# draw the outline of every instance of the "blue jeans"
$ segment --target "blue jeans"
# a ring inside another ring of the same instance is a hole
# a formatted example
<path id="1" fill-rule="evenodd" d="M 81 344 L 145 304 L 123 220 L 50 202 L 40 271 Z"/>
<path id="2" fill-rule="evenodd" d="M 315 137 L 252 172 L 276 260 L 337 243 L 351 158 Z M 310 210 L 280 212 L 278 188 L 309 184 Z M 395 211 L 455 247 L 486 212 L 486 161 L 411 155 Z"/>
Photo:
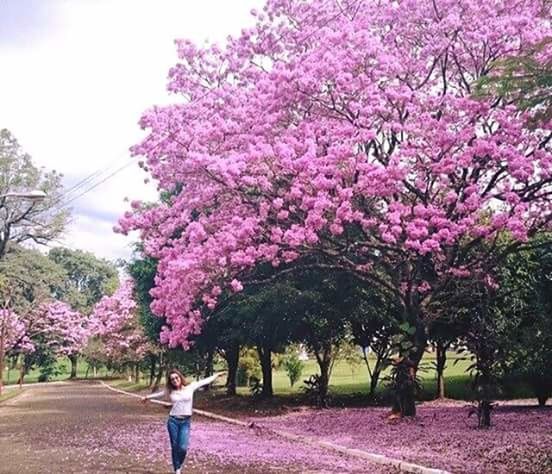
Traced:
<path id="1" fill-rule="evenodd" d="M 184 462 L 187 452 L 189 440 L 191 416 L 182 419 L 169 416 L 167 424 L 170 440 L 172 455 L 172 461 L 174 470 L 180 469 Z"/>

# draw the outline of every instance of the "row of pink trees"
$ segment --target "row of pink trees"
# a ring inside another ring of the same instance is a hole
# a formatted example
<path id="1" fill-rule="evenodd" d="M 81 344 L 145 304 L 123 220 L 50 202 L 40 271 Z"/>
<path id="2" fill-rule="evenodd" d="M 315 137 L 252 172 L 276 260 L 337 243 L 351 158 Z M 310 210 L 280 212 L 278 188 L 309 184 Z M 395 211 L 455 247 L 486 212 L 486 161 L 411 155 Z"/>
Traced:
<path id="1" fill-rule="evenodd" d="M 456 279 L 478 279 L 493 287 L 493 270 L 505 255 L 522 247 L 530 236 L 548 227 L 552 218 L 552 182 L 551 123 L 529 128 L 530 111 L 522 112 L 498 94 L 474 98 L 474 84 L 481 78 L 493 74 L 496 62 L 527 50 L 551 34 L 549 11 L 542 0 L 474 0 L 294 1 L 268 0 L 262 12 L 253 12 L 257 23 L 222 48 L 215 45 L 202 49 L 185 40 L 176 42 L 180 61 L 170 72 L 169 90 L 183 97 L 181 103 L 150 109 L 140 123 L 150 134 L 135 150 L 167 199 L 152 206 L 136 202 L 120 222 L 120 231 L 140 230 L 146 254 L 160 259 L 152 309 L 168 322 L 161 339 L 172 346 L 186 345 L 190 335 L 199 332 L 203 316 L 200 307 L 213 309 L 224 290 L 241 291 L 255 266 L 268 262 L 280 273 L 307 266 L 351 274 L 365 284 L 374 285 L 401 305 L 409 342 L 403 354 L 415 373 L 427 343 L 427 330 L 434 307 L 446 304 L 443 299 Z M 412 396 L 400 406 L 403 416 L 416 413 Z M 510 238 L 504 246 L 498 237 L 505 234 Z"/>
<path id="2" fill-rule="evenodd" d="M 90 328 L 80 313 L 71 309 L 68 304 L 55 300 L 51 300 L 42 303 L 35 308 L 21 315 L 8 308 L 0 310 L 0 374 L 3 374 L 5 358 L 7 354 L 25 354 L 33 352 L 39 344 L 47 350 L 57 356 L 69 356 L 82 350 L 87 343 L 90 332 Z M 19 383 L 23 383 L 24 373 L 24 363 L 22 369 Z M 0 394 L 2 390 L 2 381 L 0 376 Z"/>

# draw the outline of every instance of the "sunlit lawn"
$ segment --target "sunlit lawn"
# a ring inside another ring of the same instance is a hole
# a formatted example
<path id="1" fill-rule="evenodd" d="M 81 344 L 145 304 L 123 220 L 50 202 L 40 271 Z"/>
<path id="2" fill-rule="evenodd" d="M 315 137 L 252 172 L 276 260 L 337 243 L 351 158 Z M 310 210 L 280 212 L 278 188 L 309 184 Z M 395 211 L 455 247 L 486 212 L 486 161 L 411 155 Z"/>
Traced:
<path id="1" fill-rule="evenodd" d="M 334 367 L 330 381 L 330 394 L 336 396 L 359 395 L 367 394 L 369 390 L 369 381 L 367 369 L 363 363 L 352 368 L 346 361 L 337 361 Z M 450 354 L 445 372 L 446 382 L 446 396 L 450 398 L 467 400 L 472 398 L 471 379 L 466 371 L 470 364 L 471 360 L 461 359 L 457 360 L 456 354 Z M 297 395 L 303 392 L 303 381 L 313 374 L 318 373 L 318 366 L 314 360 L 307 360 L 302 375 L 294 387 L 290 386 L 289 379 L 283 369 L 273 370 L 273 387 L 276 395 Z M 423 361 L 419 375 L 424 390 L 423 399 L 432 399 L 436 390 L 435 372 L 432 365 L 433 359 L 431 354 L 427 354 Z M 525 386 L 519 384 L 511 389 L 511 393 L 505 394 L 505 398 L 531 398 L 532 396 Z M 129 390 L 137 390 L 145 387 L 146 376 L 143 376 L 141 383 L 137 385 L 122 378 L 115 382 L 118 387 Z M 70 361 L 63 359 L 58 362 L 61 373 L 50 380 L 65 380 L 69 377 Z M 19 374 L 17 368 L 4 371 L 4 381 L 5 385 L 17 383 Z M 25 383 L 33 383 L 38 381 L 40 371 L 34 368 L 25 378 Z M 79 361 L 77 374 L 79 378 L 85 378 L 87 366 L 85 361 Z M 97 377 L 106 377 L 112 374 L 103 368 L 97 372 Z M 251 393 L 247 387 L 238 387 L 238 393 L 245 395 Z M 381 379 L 377 390 L 380 394 L 385 385 L 385 381 Z M 92 377 L 91 369 L 87 376 Z M 387 370 L 381 378 L 388 374 Z"/>
<path id="2" fill-rule="evenodd" d="M 51 377 L 50 381 L 66 380 L 69 376 L 71 365 L 69 359 L 60 359 L 57 364 L 60 372 L 59 374 Z M 4 371 L 4 375 L 3 380 L 6 385 L 18 383 L 19 375 L 19 368 L 12 368 L 8 371 L 7 367 Z M 24 383 L 37 383 L 40 373 L 40 368 L 33 368 L 29 373 L 25 375 Z M 86 374 L 87 365 L 85 361 L 79 361 L 77 367 L 77 377 L 84 378 Z M 107 369 L 103 368 L 97 372 L 97 377 L 106 377 L 108 374 Z M 89 370 L 88 376 L 92 377 L 92 370 Z"/>
<path id="3" fill-rule="evenodd" d="M 360 394 L 367 394 L 369 390 L 369 378 L 367 368 L 363 363 L 352 368 L 346 361 L 337 361 L 334 366 L 330 382 L 330 392 L 335 395 Z M 452 358 L 447 364 L 447 368 L 445 372 L 448 387 L 451 392 L 447 395 L 453 398 L 464 398 L 470 390 L 470 378 L 466 371 L 471 363 L 469 360 L 458 360 L 455 364 Z M 297 394 L 302 392 L 303 381 L 313 374 L 319 373 L 318 366 L 314 360 L 305 361 L 305 366 L 301 379 L 291 388 L 289 380 L 284 370 L 274 370 L 273 387 L 276 394 Z M 424 390 L 432 394 L 436 389 L 435 372 L 431 364 L 433 360 L 429 354 L 423 361 L 423 367 L 419 374 Z M 247 388 L 239 388 L 240 393 L 247 393 Z M 380 391 L 385 382 L 381 380 L 378 389 Z M 385 377 L 390 371 L 386 370 L 381 378 Z"/>

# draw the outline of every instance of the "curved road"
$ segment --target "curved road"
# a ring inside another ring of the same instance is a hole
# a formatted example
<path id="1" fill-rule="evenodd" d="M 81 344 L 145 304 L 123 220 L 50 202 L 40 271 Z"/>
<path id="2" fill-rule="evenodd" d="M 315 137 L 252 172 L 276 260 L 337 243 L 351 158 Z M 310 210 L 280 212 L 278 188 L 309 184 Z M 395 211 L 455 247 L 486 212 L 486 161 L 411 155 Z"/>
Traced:
<path id="1" fill-rule="evenodd" d="M 79 382 L 38 386 L 26 389 L 23 394 L 0 404 L 0 474 L 36 473 L 171 473 L 165 439 L 164 424 L 165 414 L 155 407 L 141 405 L 136 399 L 119 396 L 94 383 L 83 383 Z M 220 465 L 213 459 L 195 459 L 193 452 L 185 468 L 188 473 L 244 473 L 244 468 Z M 152 443 L 152 430 L 156 439 Z"/>

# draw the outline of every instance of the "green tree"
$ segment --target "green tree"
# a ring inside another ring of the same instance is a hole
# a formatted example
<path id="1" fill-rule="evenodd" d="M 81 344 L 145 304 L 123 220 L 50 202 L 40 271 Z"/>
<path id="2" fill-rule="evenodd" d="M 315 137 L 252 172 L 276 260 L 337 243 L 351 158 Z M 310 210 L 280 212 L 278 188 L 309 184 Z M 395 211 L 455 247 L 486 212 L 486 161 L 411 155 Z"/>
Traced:
<path id="1" fill-rule="evenodd" d="M 292 347 L 285 355 L 283 360 L 282 365 L 289 379 L 291 387 L 298 381 L 301 376 L 304 369 L 304 364 L 299 358 L 296 348 Z"/>
<path id="2" fill-rule="evenodd" d="M 65 285 L 67 276 L 63 268 L 50 260 L 37 250 L 27 249 L 17 245 L 11 245 L 8 252 L 0 262 L 0 301 L 2 307 L 11 308 L 21 315 L 30 314 L 43 302 L 59 292 Z M 46 364 L 51 362 L 52 358 L 48 346 L 40 343 L 40 337 L 32 341 L 37 349 L 33 355 L 15 352 L 12 356 L 21 358 L 20 379 L 22 380 L 26 372 L 39 363 Z M 0 360 L 0 379 L 3 374 L 4 361 L 3 356 Z"/>
<path id="3" fill-rule="evenodd" d="M 50 260 L 64 269 L 66 274 L 65 284 L 60 288 L 55 296 L 59 299 L 65 301 L 86 317 L 91 313 L 94 306 L 104 295 L 112 294 L 118 286 L 118 273 L 116 267 L 105 259 L 98 258 L 89 252 L 59 247 L 50 250 L 47 256 Z M 69 356 L 71 363 L 71 378 L 75 378 L 77 374 L 77 368 L 78 354 Z"/>
<path id="4" fill-rule="evenodd" d="M 514 103 L 522 109 L 533 111 L 532 120 L 535 124 L 544 123 L 552 119 L 552 57 L 550 50 L 552 43 L 552 36 L 520 55 L 513 55 L 509 57 L 495 62 L 492 66 L 491 74 L 482 77 L 477 84 L 476 92 L 482 96 L 502 96 L 504 100 Z"/>
<path id="5" fill-rule="evenodd" d="M 350 331 L 352 335 L 352 341 L 362 349 L 363 357 L 369 376 L 369 397 L 373 398 L 382 373 L 394 348 L 393 338 L 398 332 L 398 328 L 401 323 L 402 313 L 395 300 L 373 287 L 358 286 L 350 297 L 355 299 L 357 306 L 351 313 L 349 319 Z"/>
<path id="6" fill-rule="evenodd" d="M 544 406 L 548 398 L 552 396 L 552 375 L 550 360 L 552 360 L 552 250 L 544 235 L 533 238 L 534 248 L 509 258 L 502 274 L 504 298 L 497 304 L 507 330 L 503 344 L 505 351 L 504 371 L 518 380 L 523 380 L 532 388 L 540 406 Z"/>
<path id="7" fill-rule="evenodd" d="M 14 136 L 6 129 L 0 129 L 0 259 L 7 253 L 9 243 L 21 243 L 27 241 L 32 241 L 38 244 L 46 244 L 60 235 L 68 222 L 69 210 L 63 206 L 63 198 L 62 175 L 54 171 L 47 172 L 33 164 L 30 156 L 23 151 Z M 36 190 L 44 192 L 47 197 L 39 201 L 31 201 L 19 198 L 10 197 L 9 194 L 18 193 L 26 193 Z"/>

